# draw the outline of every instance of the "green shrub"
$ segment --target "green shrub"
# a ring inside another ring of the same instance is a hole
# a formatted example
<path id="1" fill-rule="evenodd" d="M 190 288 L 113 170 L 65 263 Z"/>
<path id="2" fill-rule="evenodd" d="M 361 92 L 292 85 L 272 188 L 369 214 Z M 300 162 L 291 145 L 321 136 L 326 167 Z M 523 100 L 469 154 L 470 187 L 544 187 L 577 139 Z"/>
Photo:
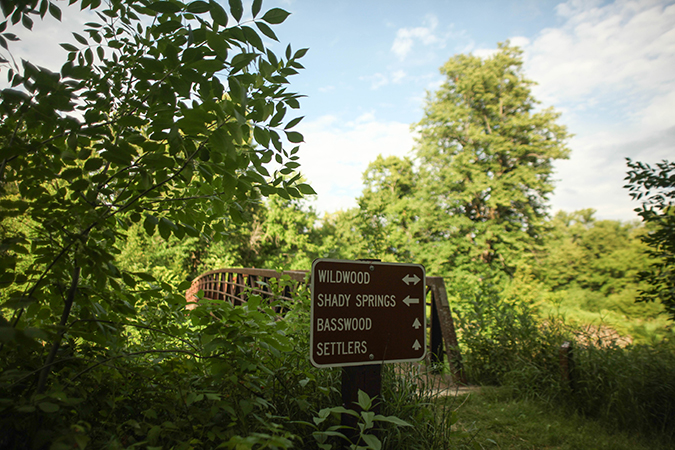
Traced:
<path id="1" fill-rule="evenodd" d="M 596 417 L 615 427 L 660 435 L 669 438 L 675 438 L 675 341 L 666 339 L 650 344 L 635 344 L 622 347 L 616 337 L 607 337 L 597 333 L 595 328 L 575 328 L 567 324 L 559 317 L 553 316 L 543 320 L 537 316 L 532 293 L 513 295 L 513 290 L 508 287 L 500 292 L 488 286 L 463 290 L 457 312 L 463 360 L 470 382 L 481 384 L 504 385 L 509 387 L 514 396 L 522 398 L 538 398 L 551 405 L 564 406 L 591 417 Z M 564 381 L 561 372 L 561 359 L 560 346 L 565 341 L 573 342 L 571 382 Z"/>

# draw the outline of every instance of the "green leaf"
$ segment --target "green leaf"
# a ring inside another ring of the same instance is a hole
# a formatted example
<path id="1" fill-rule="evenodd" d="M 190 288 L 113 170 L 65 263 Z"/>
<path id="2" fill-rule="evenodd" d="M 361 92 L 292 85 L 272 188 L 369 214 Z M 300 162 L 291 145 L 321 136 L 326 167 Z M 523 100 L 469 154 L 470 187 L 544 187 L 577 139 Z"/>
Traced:
<path id="1" fill-rule="evenodd" d="M 368 396 L 369 395 L 360 389 L 359 388 L 358 395 L 358 402 L 357 402 L 360 408 L 365 411 L 369 411 L 371 409 L 372 405 L 372 399 Z"/>
<path id="2" fill-rule="evenodd" d="M 117 120 L 117 125 L 121 127 L 125 127 L 134 128 L 140 127 L 146 124 L 147 120 L 141 117 L 135 116 L 137 115 L 128 114 L 123 116 Z"/>
<path id="3" fill-rule="evenodd" d="M 77 33 L 73 32 L 72 33 L 73 35 L 77 41 L 84 45 L 88 45 L 88 41 L 84 37 Z"/>
<path id="4" fill-rule="evenodd" d="M 299 50 L 298 50 L 293 57 L 293 59 L 299 59 L 301 58 L 307 53 L 308 49 L 309 48 L 304 48 Z"/>
<path id="5" fill-rule="evenodd" d="M 376 415 L 373 419 L 374 421 L 378 421 L 392 423 L 399 426 L 412 426 L 411 424 L 395 416 L 390 416 Z"/>
<path id="6" fill-rule="evenodd" d="M 147 234 L 151 236 L 154 235 L 156 225 L 158 224 L 158 219 L 155 217 L 151 215 L 147 215 L 143 223 L 143 226 Z"/>
<path id="7" fill-rule="evenodd" d="M 294 127 L 295 126 L 305 117 L 303 116 L 291 120 L 287 125 L 286 125 L 284 129 L 287 130 Z"/>
<path id="8" fill-rule="evenodd" d="M 233 57 L 231 65 L 232 65 L 232 74 L 233 74 L 248 66 L 251 62 L 255 60 L 259 55 L 255 53 L 239 53 Z"/>
<path id="9" fill-rule="evenodd" d="M 74 180 L 73 179 L 82 175 L 82 169 L 78 167 L 70 167 L 63 170 L 60 174 L 60 178 L 61 178 L 68 181 Z"/>
<path id="10" fill-rule="evenodd" d="M 221 26 L 226 27 L 228 22 L 228 18 L 227 14 L 222 6 L 215 1 L 211 0 L 209 4 L 210 4 L 210 13 L 212 18 L 214 22 Z"/>
<path id="11" fill-rule="evenodd" d="M 8 343 L 14 339 L 16 335 L 16 329 L 12 327 L 6 326 L 0 326 L 0 342 L 4 343 Z"/>
<path id="12" fill-rule="evenodd" d="M 90 184 L 90 181 L 86 179 L 81 178 L 72 182 L 70 186 L 70 190 L 77 192 L 80 192 L 85 190 L 89 188 Z"/>
<path id="13" fill-rule="evenodd" d="M 254 137 L 257 142 L 264 148 L 268 148 L 270 139 L 270 136 L 268 130 L 262 128 L 255 125 L 254 130 Z"/>
<path id="14" fill-rule="evenodd" d="M 252 14 L 253 18 L 257 17 L 258 13 L 260 12 L 262 5 L 262 0 L 254 0 L 252 6 Z"/>
<path id="15" fill-rule="evenodd" d="M 295 186 L 302 194 L 307 195 L 316 195 L 316 193 L 313 188 L 310 185 L 302 183 Z"/>
<path id="16" fill-rule="evenodd" d="M 21 17 L 21 21 L 24 27 L 32 31 L 33 21 L 27 14 L 23 14 Z"/>
<path id="17" fill-rule="evenodd" d="M 92 172 L 98 170 L 104 164 L 104 160 L 101 158 L 94 157 L 96 158 L 91 158 L 86 161 L 84 165 L 84 169 L 87 171 Z"/>
<path id="18" fill-rule="evenodd" d="M 184 281 L 180 283 L 177 287 L 178 290 L 185 290 L 189 289 L 192 285 L 192 281 L 191 281 L 187 280 L 189 281 Z"/>
<path id="19" fill-rule="evenodd" d="M 61 21 L 62 15 L 60 8 L 58 7 L 54 4 L 50 2 L 49 5 L 49 9 L 50 15 L 59 21 Z"/>
<path id="20" fill-rule="evenodd" d="M 172 221 L 164 217 L 159 220 L 158 226 L 159 232 L 161 236 L 164 240 L 168 240 L 171 235 L 172 230 L 176 230 L 176 225 Z"/>
<path id="21" fill-rule="evenodd" d="M 238 23 L 240 21 L 243 14 L 243 6 L 241 0 L 227 0 L 229 1 L 230 11 L 232 15 Z"/>
<path id="22" fill-rule="evenodd" d="M 288 140 L 292 143 L 299 143 L 303 142 L 304 139 L 302 134 L 298 132 L 290 131 L 286 131 L 285 133 Z"/>
<path id="23" fill-rule="evenodd" d="M 368 447 L 368 449 L 376 450 L 380 450 L 382 446 L 382 444 L 378 437 L 374 435 L 370 434 L 363 434 L 363 432 L 360 436 L 363 441 L 365 442 Z"/>
<path id="24" fill-rule="evenodd" d="M 210 4 L 200 0 L 190 2 L 187 7 L 187 12 L 195 14 L 201 14 L 206 12 L 210 10 Z"/>
<path id="25" fill-rule="evenodd" d="M 181 28 L 182 28 L 182 23 L 177 20 L 170 20 L 160 24 L 153 28 L 153 34 L 158 36 L 164 34 L 168 34 Z"/>
<path id="26" fill-rule="evenodd" d="M 17 407 L 16 410 L 20 412 L 29 413 L 31 413 L 35 411 L 35 407 L 31 405 L 22 405 L 24 406 Z"/>
<path id="27" fill-rule="evenodd" d="M 265 36 L 278 42 L 278 39 L 276 35 L 270 27 L 266 24 L 262 22 L 256 20 L 255 24 L 256 26 Z"/>
<path id="28" fill-rule="evenodd" d="M 278 8 L 273 8 L 265 13 L 261 19 L 270 24 L 279 24 L 285 21 L 285 19 L 291 14 L 286 11 L 282 9 Z"/>
<path id="29" fill-rule="evenodd" d="M 47 413 L 53 413 L 59 411 L 60 408 L 59 405 L 49 402 L 42 402 L 38 404 L 38 407 L 43 411 Z"/>
<path id="30" fill-rule="evenodd" d="M 201 72 L 210 73 L 214 73 L 219 71 L 224 68 L 224 61 L 217 59 L 204 59 L 197 61 L 190 66 Z"/>
<path id="31" fill-rule="evenodd" d="M 265 50 L 265 48 L 260 37 L 258 35 L 253 29 L 247 26 L 241 26 L 242 30 L 247 41 L 249 43 L 254 47 L 263 53 Z"/>
<path id="32" fill-rule="evenodd" d="M 60 46 L 67 51 L 78 51 L 78 48 L 75 46 L 69 43 L 61 43 Z"/>

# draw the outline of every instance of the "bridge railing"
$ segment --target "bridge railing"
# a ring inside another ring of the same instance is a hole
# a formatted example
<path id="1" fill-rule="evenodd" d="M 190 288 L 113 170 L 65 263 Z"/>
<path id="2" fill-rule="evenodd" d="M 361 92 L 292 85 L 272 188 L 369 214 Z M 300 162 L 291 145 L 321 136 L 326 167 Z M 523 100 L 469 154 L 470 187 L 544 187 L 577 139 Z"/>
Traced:
<path id="1" fill-rule="evenodd" d="M 294 291 L 299 285 L 310 282 L 309 271 L 287 271 L 280 273 L 274 270 L 246 268 L 228 268 L 206 272 L 193 281 L 192 286 L 185 292 L 189 310 L 195 307 L 198 300 L 197 293 L 202 290 L 206 299 L 227 301 L 234 305 L 245 303 L 250 294 L 259 295 L 264 299 L 273 299 L 275 295 L 270 288 L 270 281 L 286 274 L 291 281 L 276 297 L 292 302 Z M 449 304 L 443 277 L 426 277 L 427 307 L 430 307 L 430 319 L 427 324 L 429 339 L 428 343 L 430 362 L 441 363 L 447 358 L 454 383 L 466 383 L 465 377 L 451 310 Z"/>

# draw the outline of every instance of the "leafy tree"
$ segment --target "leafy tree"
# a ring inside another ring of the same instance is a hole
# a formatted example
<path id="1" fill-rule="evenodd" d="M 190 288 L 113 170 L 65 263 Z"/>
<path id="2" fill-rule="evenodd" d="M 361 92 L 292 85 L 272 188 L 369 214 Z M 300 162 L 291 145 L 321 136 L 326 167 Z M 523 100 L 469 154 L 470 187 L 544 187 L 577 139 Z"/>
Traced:
<path id="1" fill-rule="evenodd" d="M 559 114 L 550 109 L 536 110 L 537 102 L 529 90 L 532 83 L 522 73 L 521 50 L 501 43 L 497 52 L 486 59 L 471 55 L 456 55 L 440 69 L 447 80 L 427 100 L 423 119 L 412 127 L 419 134 L 413 160 L 394 158 L 379 158 L 370 165 L 364 177 L 366 186 L 359 203 L 369 224 L 386 240 L 384 244 L 374 243 L 377 253 L 390 255 L 396 259 L 425 263 L 429 273 L 462 275 L 496 269 L 512 274 L 519 260 L 541 239 L 546 212 L 546 196 L 553 190 L 552 163 L 554 159 L 567 157 L 565 142 L 568 137 L 565 127 L 556 123 Z"/>
<path id="2" fill-rule="evenodd" d="M 298 200 L 288 200 L 277 196 L 268 198 L 265 202 L 255 205 L 251 215 L 251 220 L 242 226 L 233 226 L 228 239 L 210 243 L 204 248 L 199 262 L 201 271 L 230 267 L 252 267 L 291 270 L 309 270 L 314 259 L 325 255 L 322 235 L 316 224 L 318 218 L 313 209 L 307 208 Z"/>
<path id="3" fill-rule="evenodd" d="M 629 334 L 636 340 L 654 336 L 654 327 L 661 328 L 662 305 L 634 303 L 639 291 L 648 286 L 646 282 L 639 282 L 635 276 L 654 261 L 645 251 L 647 247 L 641 240 L 647 230 L 636 221 L 624 222 L 613 220 L 596 220 L 592 208 L 570 213 L 559 211 L 548 224 L 549 229 L 544 237 L 543 244 L 537 252 L 532 266 L 535 277 L 542 283 L 540 290 L 548 300 L 543 308 L 563 313 L 570 323 L 601 323 L 605 326 L 610 326 L 623 335 Z"/>
<path id="4" fill-rule="evenodd" d="M 539 277 L 552 289 L 562 289 L 574 285 L 608 295 L 622 290 L 632 283 L 635 276 L 644 266 L 649 264 L 649 258 L 643 253 L 644 247 L 640 240 L 643 230 L 635 223 L 610 220 L 597 221 L 594 217 L 595 211 L 590 208 L 570 213 L 559 211 L 551 222 L 551 230 L 546 235 L 542 255 L 537 258 Z"/>
<path id="5" fill-rule="evenodd" d="M 288 152 L 282 142 L 300 143 L 303 135 L 293 130 L 301 118 L 286 119 L 289 109 L 298 109 L 300 96 L 287 90 L 288 78 L 303 67 L 298 61 L 307 50 L 292 51 L 289 45 L 282 58 L 266 48 L 262 38 L 277 40 L 270 26 L 283 22 L 289 13 L 277 7 L 261 13 L 261 0 L 252 1 L 251 19 L 245 20 L 241 0 L 229 0 L 229 13 L 216 1 L 143 0 L 71 1 L 92 14 L 83 31 L 73 32 L 74 42 L 60 44 L 68 53 L 67 60 L 57 72 L 37 66 L 12 54 L 13 25 L 33 29 L 34 20 L 49 14 L 60 21 L 62 10 L 49 0 L 2 1 L 5 19 L 0 25 L 0 44 L 6 50 L 1 61 L 11 87 L 0 92 L 0 219 L 2 235 L 0 274 L 0 349 L 4 380 L 13 389 L 10 395 L 26 400 L 61 387 L 49 381 L 50 372 L 57 371 L 60 379 L 86 361 L 109 358 L 123 350 L 125 325 L 145 320 L 140 310 L 170 311 L 152 325 L 173 334 L 181 313 L 182 294 L 139 268 L 122 268 L 117 256 L 130 228 L 141 226 L 148 236 L 223 239 L 230 225 L 241 223 L 248 203 L 273 194 L 294 199 L 313 192 L 309 186 L 285 176 L 297 167 L 297 147 Z M 271 174 L 267 167 L 274 157 L 280 170 Z M 31 374 L 36 373 L 35 383 L 16 383 Z M 53 413 L 59 407 L 47 406 L 41 410 Z"/>
<path id="6" fill-rule="evenodd" d="M 363 236 L 370 239 L 371 245 L 375 252 L 400 262 L 412 262 L 412 255 L 417 254 L 416 248 L 415 229 L 417 222 L 414 193 L 416 189 L 417 177 L 413 169 L 413 162 L 408 158 L 400 158 L 393 156 L 385 158 L 378 156 L 375 161 L 371 162 L 363 176 L 365 188 L 358 202 L 366 226 L 371 229 L 370 233 Z"/>
<path id="7" fill-rule="evenodd" d="M 424 226 L 432 232 L 430 242 L 437 250 L 437 264 L 449 268 L 479 262 L 513 273 L 517 261 L 541 236 L 546 215 L 546 196 L 553 190 L 552 163 L 554 159 L 567 157 L 569 150 L 564 146 L 568 136 L 565 127 L 555 122 L 560 115 L 551 108 L 538 111 L 530 89 L 533 82 L 523 77 L 521 50 L 501 43 L 497 52 L 486 59 L 471 55 L 458 55 L 449 60 L 440 70 L 447 79 L 436 92 L 428 98 L 423 119 L 413 127 L 419 134 L 416 152 L 420 162 L 419 187 L 422 202 L 431 213 Z"/>
<path id="8" fill-rule="evenodd" d="M 638 300 L 648 302 L 659 300 L 667 310 L 671 320 L 675 320 L 675 163 L 664 160 L 653 167 L 648 164 L 627 160 L 629 170 L 625 179 L 627 183 L 625 187 L 629 189 L 630 195 L 633 200 L 642 200 L 642 206 L 635 209 L 646 225 L 649 232 L 641 238 L 649 248 L 648 252 L 655 260 L 647 270 L 639 273 L 639 279 L 647 283 L 649 287 L 641 290 Z"/>

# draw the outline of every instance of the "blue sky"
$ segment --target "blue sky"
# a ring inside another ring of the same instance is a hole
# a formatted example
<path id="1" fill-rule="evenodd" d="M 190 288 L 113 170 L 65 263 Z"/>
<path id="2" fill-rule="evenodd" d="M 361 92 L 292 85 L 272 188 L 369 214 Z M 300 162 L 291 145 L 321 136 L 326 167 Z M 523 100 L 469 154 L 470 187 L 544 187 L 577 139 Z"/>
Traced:
<path id="1" fill-rule="evenodd" d="M 571 159 L 556 163 L 556 189 L 551 198 L 551 211 L 595 208 L 600 219 L 634 220 L 633 204 L 622 187 L 626 169 L 625 156 L 651 163 L 675 157 L 675 4 L 658 0 L 605 2 L 583 1 L 357 1 L 327 2 L 294 0 L 277 4 L 293 13 L 277 31 L 282 41 L 310 49 L 303 62 L 307 69 L 293 81 L 293 89 L 308 96 L 302 102 L 302 114 L 306 116 L 301 127 L 306 139 L 300 154 L 304 173 L 319 194 L 315 205 L 320 212 L 352 207 L 362 188 L 360 176 L 377 154 L 407 156 L 415 145 L 409 125 L 421 119 L 425 96 L 443 81 L 438 68 L 454 54 L 471 52 L 485 57 L 506 39 L 524 48 L 525 75 L 539 84 L 532 91 L 543 107 L 552 106 L 562 113 L 561 120 L 575 137 L 570 140 Z"/>
<path id="2" fill-rule="evenodd" d="M 353 1 L 270 0 L 263 3 L 263 10 L 278 6 L 292 13 L 275 31 L 282 44 L 275 47 L 281 52 L 289 42 L 294 49 L 310 48 L 302 62 L 306 69 L 292 79 L 291 90 L 305 95 L 298 114 L 306 117 L 297 128 L 306 136 L 300 152 L 303 173 L 319 195 L 312 204 L 320 213 L 353 207 L 362 190 L 361 177 L 367 166 L 378 154 L 408 156 L 415 145 L 410 126 L 422 118 L 425 95 L 443 82 L 438 68 L 456 53 L 473 53 L 487 58 L 500 42 L 508 40 L 524 49 L 525 75 L 539 84 L 532 90 L 544 107 L 552 106 L 562 113 L 561 121 L 574 136 L 568 144 L 572 151 L 570 159 L 555 163 L 556 190 L 551 197 L 551 211 L 595 208 L 599 219 L 634 220 L 633 204 L 622 187 L 626 169 L 625 156 L 650 163 L 675 157 L 675 2 L 654 0 L 618 0 L 613 2 L 586 0 L 554 1 L 513 1 L 367 0 Z M 55 44 L 72 40 L 66 31 L 77 29 L 82 18 L 64 13 L 64 22 L 40 24 L 14 48 L 14 54 L 27 54 L 43 66 L 59 68 L 63 57 Z"/>

